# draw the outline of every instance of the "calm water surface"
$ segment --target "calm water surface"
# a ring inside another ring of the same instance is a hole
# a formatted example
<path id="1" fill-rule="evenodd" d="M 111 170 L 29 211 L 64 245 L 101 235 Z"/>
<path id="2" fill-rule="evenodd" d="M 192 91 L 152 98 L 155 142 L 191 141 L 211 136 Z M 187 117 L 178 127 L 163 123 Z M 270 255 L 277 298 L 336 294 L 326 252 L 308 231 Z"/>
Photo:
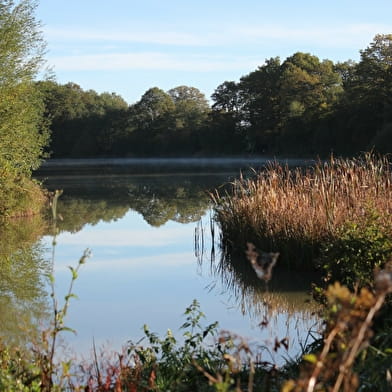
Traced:
<path id="1" fill-rule="evenodd" d="M 215 253 L 211 259 L 212 241 L 210 227 L 212 212 L 207 191 L 217 188 L 238 176 L 241 168 L 246 171 L 245 162 L 234 162 L 232 166 L 215 164 L 170 166 L 162 163 L 148 165 L 121 165 L 113 166 L 89 164 L 88 170 L 79 163 L 78 167 L 71 165 L 46 168 L 40 175 L 49 189 L 64 189 L 59 201 L 58 212 L 62 219 L 58 224 L 59 233 L 56 239 L 54 268 L 57 294 L 60 299 L 65 294 L 70 280 L 69 265 L 75 265 L 86 248 L 91 249 L 93 255 L 82 268 L 74 290 L 79 298 L 71 303 L 67 324 L 77 330 L 77 335 L 64 334 L 67 347 L 72 351 L 86 355 L 91 350 L 93 339 L 96 345 L 118 349 L 129 340 L 138 341 L 143 335 L 142 326 L 147 323 L 151 330 L 163 335 L 169 327 L 175 335 L 182 336 L 179 327 L 184 321 L 182 315 L 186 307 L 195 299 L 199 300 L 202 311 L 206 314 L 205 324 L 219 321 L 219 328 L 231 331 L 259 344 L 267 344 L 271 349 L 270 353 L 265 352 L 265 360 L 280 361 L 281 357 L 296 356 L 310 329 L 315 330 L 317 321 L 306 301 L 309 281 L 292 271 L 276 270 L 269 288 L 252 276 L 246 277 L 234 268 L 221 263 L 219 252 L 219 244 L 215 244 Z M 44 259 L 50 260 L 53 238 L 48 227 L 37 244 L 44 249 Z M 282 349 L 275 353 L 272 349 L 275 339 L 282 339 L 289 335 L 290 348 L 288 353 Z M 199 238 L 199 253 L 195 256 L 195 232 Z M 259 326 L 262 320 L 268 320 L 268 327 Z M 219 236 L 215 232 L 215 243 Z"/>

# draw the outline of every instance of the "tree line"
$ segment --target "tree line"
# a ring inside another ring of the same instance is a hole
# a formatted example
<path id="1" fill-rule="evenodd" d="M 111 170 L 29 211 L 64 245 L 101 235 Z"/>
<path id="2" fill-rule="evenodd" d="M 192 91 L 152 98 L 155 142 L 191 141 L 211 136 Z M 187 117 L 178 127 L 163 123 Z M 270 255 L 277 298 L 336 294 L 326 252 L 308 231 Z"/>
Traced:
<path id="1" fill-rule="evenodd" d="M 328 155 L 332 152 L 347 155 L 374 148 L 384 153 L 392 151 L 392 34 L 380 35 L 376 36 L 366 49 L 360 51 L 360 61 L 334 62 L 328 59 L 322 60 L 308 53 L 297 52 L 283 61 L 278 57 L 268 59 L 255 70 L 235 81 L 225 81 L 217 87 L 211 97 L 212 103 L 195 87 L 179 86 L 167 91 L 155 87 L 148 89 L 136 104 L 129 105 L 116 93 L 99 94 L 93 90 L 85 91 L 74 82 L 62 85 L 50 80 L 37 83 L 45 104 L 45 115 L 51 124 L 51 140 L 49 151 L 53 157 L 140 156 L 163 156 L 257 154 Z"/>

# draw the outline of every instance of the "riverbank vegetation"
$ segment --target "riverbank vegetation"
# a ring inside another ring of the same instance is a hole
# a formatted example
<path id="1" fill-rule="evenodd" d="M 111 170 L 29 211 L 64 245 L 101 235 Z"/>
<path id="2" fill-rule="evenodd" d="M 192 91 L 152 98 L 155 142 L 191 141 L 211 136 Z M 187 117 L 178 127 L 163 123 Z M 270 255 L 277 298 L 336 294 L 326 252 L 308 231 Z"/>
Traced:
<path id="1" fill-rule="evenodd" d="M 240 179 L 232 184 L 232 192 L 212 195 L 215 205 L 216 219 L 221 230 L 220 245 L 230 264 L 244 253 L 249 241 L 264 251 L 281 251 L 279 262 L 289 269 L 308 269 L 321 271 L 322 282 L 313 286 L 313 295 L 324 307 L 325 330 L 316 350 L 315 345 L 305 357 L 299 379 L 286 382 L 282 391 L 309 391 L 324 390 L 339 391 L 374 390 L 387 391 L 391 388 L 390 375 L 392 370 L 391 341 L 392 320 L 390 316 L 392 281 L 392 188 L 391 163 L 388 158 L 369 153 L 357 159 L 331 159 L 325 163 L 321 162 L 310 168 L 290 169 L 277 164 L 272 164 L 250 179 Z M 233 263 L 231 268 L 238 269 Z"/>
<path id="2" fill-rule="evenodd" d="M 273 162 L 250 179 L 242 178 L 233 182 L 232 189 L 228 194 L 215 192 L 212 196 L 215 203 L 216 218 L 221 230 L 223 248 L 229 253 L 235 249 L 246 249 L 247 242 L 253 242 L 259 249 L 280 251 L 280 261 L 288 265 L 310 269 L 318 267 L 315 263 L 324 247 L 330 257 L 338 245 L 334 243 L 350 233 L 354 236 L 367 235 L 371 241 L 371 228 L 376 227 L 380 234 L 374 234 L 374 240 L 380 235 L 391 238 L 392 193 L 391 164 L 387 157 L 378 157 L 370 153 L 354 159 L 338 159 L 332 158 L 326 162 L 319 162 L 313 167 L 292 169 Z"/>

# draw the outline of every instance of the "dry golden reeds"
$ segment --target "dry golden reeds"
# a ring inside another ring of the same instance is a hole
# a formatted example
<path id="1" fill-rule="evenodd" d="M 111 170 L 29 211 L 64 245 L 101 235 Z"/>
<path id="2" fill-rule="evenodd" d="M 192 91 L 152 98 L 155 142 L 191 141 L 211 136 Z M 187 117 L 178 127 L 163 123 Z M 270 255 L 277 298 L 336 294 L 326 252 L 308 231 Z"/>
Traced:
<path id="1" fill-rule="evenodd" d="M 217 192 L 211 196 L 215 203 L 216 219 L 221 228 L 223 248 L 233 247 L 233 243 L 243 251 L 247 242 L 253 242 L 260 248 L 266 250 L 279 250 L 282 259 L 300 264 L 306 263 L 317 255 L 317 250 L 321 241 L 335 233 L 337 228 L 346 222 L 353 221 L 364 215 L 367 209 L 374 209 L 386 222 L 391 220 L 392 206 L 392 187 L 391 164 L 386 156 L 376 156 L 370 152 L 356 159 L 336 159 L 332 157 L 325 163 L 320 161 L 311 167 L 291 169 L 274 162 L 258 173 L 255 178 L 249 179 L 240 178 L 232 184 L 232 192 L 222 195 Z"/>

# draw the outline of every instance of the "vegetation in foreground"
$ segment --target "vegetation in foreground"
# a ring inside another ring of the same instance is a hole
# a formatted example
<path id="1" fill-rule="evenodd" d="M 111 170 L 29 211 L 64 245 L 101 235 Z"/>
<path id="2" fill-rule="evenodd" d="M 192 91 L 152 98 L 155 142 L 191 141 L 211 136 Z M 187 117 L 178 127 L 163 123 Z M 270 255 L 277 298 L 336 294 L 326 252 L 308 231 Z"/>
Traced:
<path id="1" fill-rule="evenodd" d="M 298 359 L 280 368 L 263 360 L 261 352 L 249 346 L 245 340 L 224 331 L 218 334 L 217 322 L 203 327 L 201 320 L 203 315 L 196 300 L 185 310 L 185 322 L 181 327 L 183 333 L 182 342 L 177 341 L 170 330 L 162 339 L 144 326 L 146 344 L 130 342 L 121 353 L 97 352 L 94 346 L 94 355 L 90 361 L 63 360 L 55 361 L 56 339 L 60 333 L 67 330 L 64 321 L 72 292 L 67 293 L 63 308 L 55 308 L 53 323 L 43 334 L 43 341 L 29 351 L 11 346 L 0 345 L 0 389 L 6 391 L 111 391 L 115 392 L 128 391 L 160 392 L 209 391 L 263 392 L 276 391 L 289 392 L 342 391 L 346 392 L 363 391 L 389 391 L 391 387 L 392 358 L 391 321 L 390 315 L 385 316 L 386 298 L 392 291 L 392 268 L 387 267 L 376 272 L 374 286 L 353 292 L 338 283 L 331 285 L 323 292 L 325 300 L 324 315 L 325 323 L 322 337 L 307 348 Z M 274 350 L 287 344 L 287 339 L 276 340 Z M 85 261 L 83 257 L 77 268 L 72 271 L 74 283 L 78 268 Z M 384 325 L 380 328 L 380 318 Z"/>

